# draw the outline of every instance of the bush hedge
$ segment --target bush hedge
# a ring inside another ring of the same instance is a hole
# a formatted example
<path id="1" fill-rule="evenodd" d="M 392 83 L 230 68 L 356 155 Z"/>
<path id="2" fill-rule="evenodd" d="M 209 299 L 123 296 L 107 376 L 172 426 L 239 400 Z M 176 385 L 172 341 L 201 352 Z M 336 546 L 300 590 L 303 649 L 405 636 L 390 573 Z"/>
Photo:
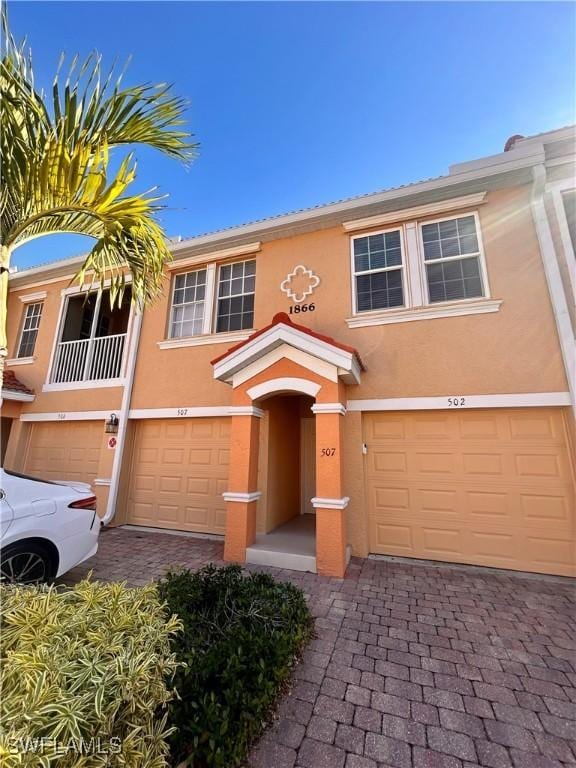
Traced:
<path id="1" fill-rule="evenodd" d="M 172 646 L 179 661 L 187 664 L 177 670 L 174 681 L 179 696 L 170 703 L 170 722 L 178 729 L 169 736 L 174 761 L 197 767 L 203 766 L 232 768 L 242 763 L 253 740 L 262 731 L 274 702 L 289 674 L 293 663 L 312 631 L 312 622 L 302 591 L 288 583 L 279 583 L 267 574 L 257 573 L 244 575 L 240 567 L 235 565 L 222 568 L 208 566 L 196 573 L 188 571 L 169 572 L 159 584 L 159 595 L 166 604 L 167 615 L 176 613 L 183 623 L 183 632 L 172 636 Z"/>
<path id="2" fill-rule="evenodd" d="M 54 587 L 28 587 L 2 586 L 0 594 L 1 706 L 0 763 L 4 766 L 46 766 L 94 768 L 98 766 L 113 766 L 157 768 L 167 765 L 168 747 L 167 704 L 172 695 L 168 685 L 178 665 L 169 644 L 181 625 L 175 617 L 167 616 L 154 586 L 131 590 L 123 584 L 86 581 L 60 592 Z"/>

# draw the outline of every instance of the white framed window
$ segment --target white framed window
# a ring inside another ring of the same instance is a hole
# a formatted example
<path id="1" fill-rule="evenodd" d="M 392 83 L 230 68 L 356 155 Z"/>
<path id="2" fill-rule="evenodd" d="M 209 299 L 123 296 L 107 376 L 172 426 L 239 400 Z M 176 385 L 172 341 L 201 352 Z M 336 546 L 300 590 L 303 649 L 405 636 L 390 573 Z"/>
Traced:
<path id="1" fill-rule="evenodd" d="M 43 302 L 37 302 L 25 305 L 23 322 L 17 354 L 17 358 L 24 358 L 31 357 L 34 353 L 37 336 L 42 314 L 43 306 Z"/>
<path id="2" fill-rule="evenodd" d="M 176 275 L 174 281 L 170 325 L 170 338 L 181 338 L 201 334 L 203 330 L 206 304 L 207 269 L 203 269 Z"/>
<path id="3" fill-rule="evenodd" d="M 218 297 L 216 317 L 216 333 L 228 332 L 253 328 L 255 285 L 255 277 L 256 263 L 254 259 L 220 266 L 218 278 Z"/>
<path id="4" fill-rule="evenodd" d="M 404 271 L 404 263 L 401 227 L 365 235 L 352 237 L 352 258 L 354 311 L 357 313 L 396 308 L 405 306 Z"/>
<path id="5" fill-rule="evenodd" d="M 256 262 L 254 259 L 222 265 L 217 269 L 215 264 L 210 264 L 203 268 L 175 275 L 173 285 L 169 325 L 169 338 L 174 339 L 252 329 L 254 320 L 254 305 Z"/>
<path id="6" fill-rule="evenodd" d="M 420 224 L 420 230 L 426 282 L 429 304 L 477 298 L 481 298 L 487 295 L 487 282 L 480 240 L 480 236 L 477 218 L 473 213 L 462 216 L 447 218 Z"/>
<path id="7" fill-rule="evenodd" d="M 460 215 L 453 215 L 437 219 L 408 218 L 393 228 L 351 236 L 351 266 L 352 316 L 345 321 L 352 328 L 452 316 L 498 312 L 503 301 L 491 298 L 478 213 L 474 211 Z"/>

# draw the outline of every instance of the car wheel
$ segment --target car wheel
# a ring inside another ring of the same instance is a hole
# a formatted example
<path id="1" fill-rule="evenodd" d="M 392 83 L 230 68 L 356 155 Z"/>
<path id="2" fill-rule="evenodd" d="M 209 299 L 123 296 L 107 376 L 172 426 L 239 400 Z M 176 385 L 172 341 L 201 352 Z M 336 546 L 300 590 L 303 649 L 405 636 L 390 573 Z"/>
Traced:
<path id="1" fill-rule="evenodd" d="M 35 542 L 29 543 L 23 542 L 10 545 L 2 550 L 0 561 L 0 580 L 4 583 L 37 584 L 49 580 L 53 575 L 53 565 L 50 553 L 40 544 Z"/>

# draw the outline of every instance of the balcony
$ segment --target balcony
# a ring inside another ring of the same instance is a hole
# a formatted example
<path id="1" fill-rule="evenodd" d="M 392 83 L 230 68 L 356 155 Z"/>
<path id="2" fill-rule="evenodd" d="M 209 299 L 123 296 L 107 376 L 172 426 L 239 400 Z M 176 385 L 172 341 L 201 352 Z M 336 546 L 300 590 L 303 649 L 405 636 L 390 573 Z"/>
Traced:
<path id="1" fill-rule="evenodd" d="M 106 382 L 116 383 L 123 375 L 123 367 L 130 308 L 130 295 L 128 290 L 120 307 L 110 308 L 109 291 L 98 292 L 68 296 L 61 324 L 60 338 L 56 344 L 47 388 L 64 388 L 87 385 L 98 382 L 101 387 Z"/>
<path id="2" fill-rule="evenodd" d="M 121 375 L 126 333 L 107 336 L 67 341 L 57 344 L 50 383 L 63 383 L 95 381 L 119 378 Z"/>

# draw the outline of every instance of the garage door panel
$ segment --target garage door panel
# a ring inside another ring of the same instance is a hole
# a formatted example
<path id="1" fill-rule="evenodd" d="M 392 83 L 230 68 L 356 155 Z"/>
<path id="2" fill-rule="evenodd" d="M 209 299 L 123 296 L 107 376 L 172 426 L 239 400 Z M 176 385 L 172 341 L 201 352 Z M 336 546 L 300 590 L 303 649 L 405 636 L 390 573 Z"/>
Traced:
<path id="1" fill-rule="evenodd" d="M 539 525 L 543 523 L 563 522 L 569 530 L 571 523 L 571 512 L 569 508 L 569 489 L 565 489 L 564 492 L 544 494 L 539 492 L 529 493 L 520 493 L 521 511 L 524 523 L 528 525 L 532 524 Z"/>
<path id="2" fill-rule="evenodd" d="M 544 534 L 541 536 L 526 536 L 527 553 L 527 557 L 534 562 L 537 563 L 545 569 L 555 569 L 559 563 L 563 565 L 568 576 L 576 555 L 573 542 L 551 538 Z"/>
<path id="3" fill-rule="evenodd" d="M 563 441 L 563 436 L 562 425 L 552 413 L 543 411 L 533 411 L 529 414 L 511 414 L 509 419 L 511 439 L 515 440 L 540 442 L 543 440 L 550 441 L 548 440 Z"/>
<path id="4" fill-rule="evenodd" d="M 102 421 L 71 421 L 69 422 L 47 422 L 33 424 L 24 465 L 24 471 L 40 478 L 50 480 L 74 480 L 92 484 L 97 476 L 101 445 L 104 433 Z"/>
<path id="5" fill-rule="evenodd" d="M 383 523 L 374 522 L 371 526 L 371 536 L 376 544 L 389 549 L 389 554 L 410 557 L 414 549 L 413 532 L 413 528 L 405 524 L 391 522 Z"/>
<path id="6" fill-rule="evenodd" d="M 458 428 L 457 430 L 458 438 L 467 441 L 471 441 L 475 440 L 484 441 L 488 440 L 492 442 L 497 439 L 506 439 L 508 436 L 504 427 L 490 412 L 477 412 L 474 415 L 466 414 L 465 418 L 458 414 L 456 416 Z"/>
<path id="7" fill-rule="evenodd" d="M 225 503 L 221 494 L 227 489 L 229 446 L 229 419 L 209 418 L 142 421 L 137 425 L 133 455 L 128 506 L 128 521 L 135 524 L 209 533 L 223 533 L 225 529 Z"/>
<path id="8" fill-rule="evenodd" d="M 576 574 L 574 548 L 574 489 L 569 451 L 561 411 L 552 409 L 500 410 L 496 411 L 448 412 L 432 417 L 412 412 L 365 414 L 363 427 L 368 449 L 365 464 L 371 551 L 400 556 L 416 557 L 564 574 Z M 433 433 L 439 437 L 436 443 L 430 439 Z"/>

